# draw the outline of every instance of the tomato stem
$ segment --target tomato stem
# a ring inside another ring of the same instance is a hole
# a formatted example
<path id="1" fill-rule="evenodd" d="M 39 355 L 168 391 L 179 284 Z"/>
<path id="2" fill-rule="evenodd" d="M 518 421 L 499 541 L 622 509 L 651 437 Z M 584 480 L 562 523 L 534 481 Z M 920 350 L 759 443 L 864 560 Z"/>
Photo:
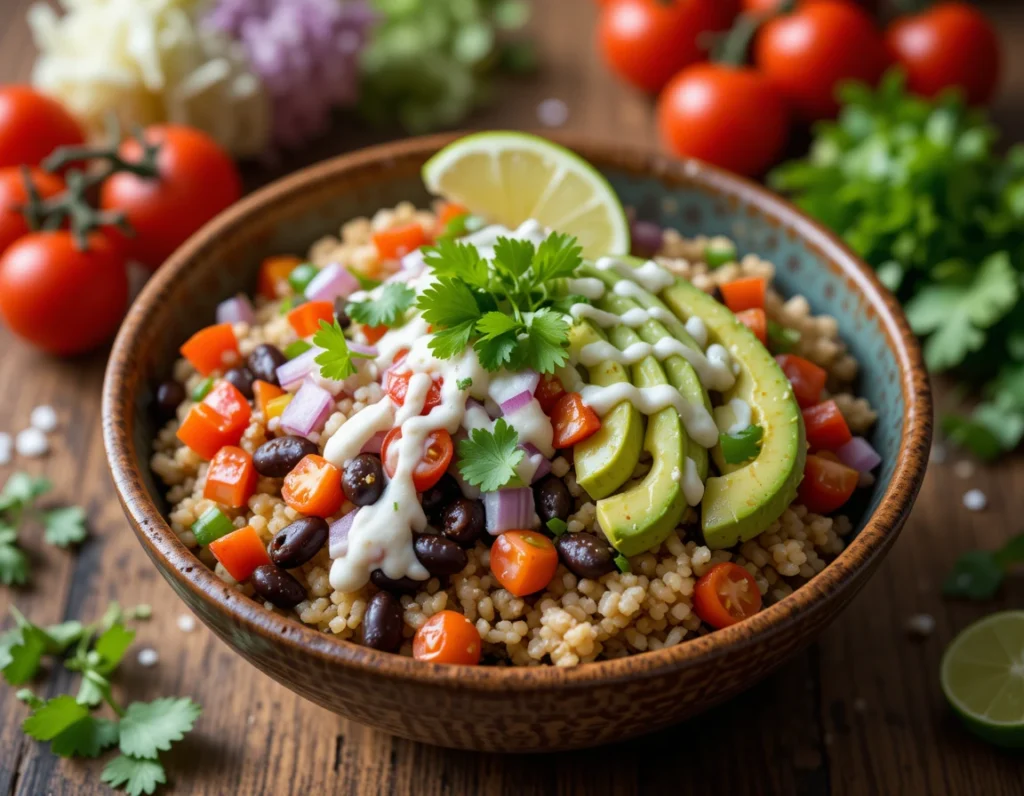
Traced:
<path id="1" fill-rule="evenodd" d="M 767 22 L 778 17 L 792 12 L 796 6 L 796 0 L 783 0 L 774 11 L 766 13 L 744 13 L 739 15 L 734 25 L 726 34 L 719 36 L 714 48 L 712 60 L 723 65 L 741 66 L 746 63 L 753 38 L 761 27 Z"/>

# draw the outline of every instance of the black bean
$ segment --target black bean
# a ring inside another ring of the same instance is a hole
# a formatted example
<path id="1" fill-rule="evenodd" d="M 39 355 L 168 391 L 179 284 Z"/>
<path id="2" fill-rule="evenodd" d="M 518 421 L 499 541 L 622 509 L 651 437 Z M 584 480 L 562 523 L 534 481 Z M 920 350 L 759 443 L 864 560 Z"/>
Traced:
<path id="1" fill-rule="evenodd" d="M 383 570 L 378 569 L 371 572 L 370 579 L 374 586 L 383 591 L 389 592 L 393 594 L 415 594 L 425 585 L 425 581 L 417 581 L 406 576 L 396 579 L 391 578 L 384 574 Z"/>
<path id="2" fill-rule="evenodd" d="M 421 502 L 424 511 L 428 519 L 435 527 L 439 526 L 442 518 L 443 511 L 448 504 L 457 499 L 462 497 L 462 493 L 457 481 L 451 475 L 446 472 L 436 484 L 422 493 Z"/>
<path id="3" fill-rule="evenodd" d="M 162 383 L 157 387 L 155 398 L 155 406 L 156 412 L 161 419 L 165 420 L 173 418 L 179 405 L 186 399 L 186 392 L 184 386 L 179 382 L 171 380 Z"/>
<path id="4" fill-rule="evenodd" d="M 566 521 L 573 509 L 573 500 L 567 488 L 561 479 L 550 474 L 534 487 L 536 510 L 542 522 L 547 523 L 550 519 L 557 518 Z"/>
<path id="5" fill-rule="evenodd" d="M 357 456 L 346 463 L 343 470 L 341 482 L 343 491 L 347 499 L 357 506 L 368 506 L 377 502 L 381 495 L 385 486 L 383 468 L 380 459 L 376 454 L 364 453 Z"/>
<path id="6" fill-rule="evenodd" d="M 227 371 L 224 376 L 225 380 L 230 383 L 249 400 L 254 398 L 253 389 L 254 374 L 246 367 L 236 367 Z"/>
<path id="7" fill-rule="evenodd" d="M 348 299 L 340 296 L 335 299 L 334 308 L 335 317 L 339 325 L 343 330 L 348 328 L 351 324 L 351 319 L 347 313 Z"/>
<path id="8" fill-rule="evenodd" d="M 276 373 L 276 369 L 287 362 L 287 358 L 276 346 L 269 344 L 261 344 L 248 356 L 247 365 L 249 370 L 255 378 L 271 384 L 279 386 L 279 381 Z"/>
<path id="9" fill-rule="evenodd" d="M 289 569 L 301 566 L 315 556 L 328 540 L 329 528 L 327 521 L 318 517 L 304 517 L 292 523 L 277 533 L 271 541 L 269 550 L 270 556 L 274 563 L 283 568 Z"/>
<path id="10" fill-rule="evenodd" d="M 582 532 L 578 533 L 566 533 L 555 539 L 555 545 L 562 563 L 574 574 L 582 578 L 595 579 L 615 569 L 614 559 L 615 553 L 607 544 L 602 542 L 592 534 Z"/>
<path id="11" fill-rule="evenodd" d="M 463 498 L 459 498 L 448 505 L 443 512 L 443 519 L 442 532 L 444 536 L 462 546 L 471 546 L 483 534 L 485 527 L 485 512 L 482 502 Z"/>
<path id="12" fill-rule="evenodd" d="M 397 599 L 386 591 L 380 591 L 371 598 L 365 610 L 362 621 L 362 645 L 386 652 L 398 652 L 403 639 L 403 615 L 401 605 Z"/>
<path id="13" fill-rule="evenodd" d="M 421 534 L 416 537 L 414 545 L 415 553 L 418 559 L 431 575 L 440 576 L 454 575 L 462 571 L 468 561 L 466 553 L 458 544 L 441 536 Z"/>
<path id="14" fill-rule="evenodd" d="M 270 440 L 259 447 L 253 455 L 253 464 L 258 473 L 267 477 L 284 478 L 306 455 L 318 453 L 318 446 L 309 440 L 301 437 L 293 436 L 282 436 Z"/>
<path id="15" fill-rule="evenodd" d="M 280 608 L 287 609 L 293 608 L 307 598 L 305 589 L 294 577 L 284 570 L 272 564 L 267 564 L 259 567 L 254 571 L 250 581 L 257 595 L 264 600 L 271 603 Z"/>

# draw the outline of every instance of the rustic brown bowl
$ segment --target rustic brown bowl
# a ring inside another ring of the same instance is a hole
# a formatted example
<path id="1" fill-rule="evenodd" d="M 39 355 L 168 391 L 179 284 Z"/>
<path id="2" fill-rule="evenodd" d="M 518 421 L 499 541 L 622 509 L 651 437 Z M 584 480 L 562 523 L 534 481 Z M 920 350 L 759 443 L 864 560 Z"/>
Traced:
<path id="1" fill-rule="evenodd" d="M 319 236 L 336 231 L 343 220 L 408 199 L 423 205 L 428 198 L 418 179 L 421 165 L 453 135 L 410 140 L 353 153 L 294 174 L 245 199 L 199 232 L 162 267 L 135 302 L 115 343 L 104 385 L 103 431 L 112 474 L 123 508 L 144 549 L 180 597 L 225 641 L 262 671 L 323 707 L 394 734 L 424 742 L 467 749 L 523 752 L 591 746 L 650 732 L 696 714 L 746 688 L 812 641 L 866 582 L 900 532 L 924 476 L 931 435 L 932 401 L 918 345 L 893 297 L 834 236 L 783 201 L 753 183 L 710 167 L 617 146 L 603 146 L 570 139 L 563 141 L 607 174 L 618 192 L 645 217 L 689 232 L 731 233 L 742 249 L 756 251 L 777 262 L 781 289 L 804 293 L 816 311 L 829 310 L 863 366 L 862 391 L 881 412 L 873 440 L 886 458 L 874 492 L 864 500 L 857 533 L 843 553 L 807 585 L 743 623 L 666 649 L 572 668 L 459 667 L 427 664 L 357 646 L 273 613 L 224 584 L 178 540 L 165 519 L 166 504 L 148 466 L 156 426 L 150 415 L 154 385 L 170 374 L 179 344 L 213 318 L 216 302 L 238 291 L 252 291 L 258 262 L 269 254 L 302 251 Z"/>

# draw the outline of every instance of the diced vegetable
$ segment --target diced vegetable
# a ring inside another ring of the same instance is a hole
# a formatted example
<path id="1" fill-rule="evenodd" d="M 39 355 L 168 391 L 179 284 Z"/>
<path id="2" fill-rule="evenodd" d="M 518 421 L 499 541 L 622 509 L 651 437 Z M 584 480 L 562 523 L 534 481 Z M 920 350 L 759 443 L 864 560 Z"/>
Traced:
<path id="1" fill-rule="evenodd" d="M 558 563 L 557 551 L 548 537 L 540 533 L 527 530 L 511 530 L 500 535 L 492 545 L 490 553 L 490 569 L 502 587 L 518 598 L 546 589 L 554 576 Z"/>
<path id="2" fill-rule="evenodd" d="M 372 327 L 364 324 L 359 326 L 370 345 L 374 345 L 389 331 L 389 327 L 385 325 L 374 326 Z"/>
<path id="3" fill-rule="evenodd" d="M 240 435 L 246 428 L 251 418 L 252 411 L 251 406 L 243 394 L 229 382 L 221 379 L 204 399 L 203 403 L 212 409 L 226 421 L 225 428 Z"/>
<path id="4" fill-rule="evenodd" d="M 258 409 L 263 415 L 265 419 L 268 418 L 268 404 L 275 399 L 285 395 L 285 391 L 276 385 L 260 380 L 255 380 L 253 386 L 254 398 Z"/>
<path id="5" fill-rule="evenodd" d="M 495 376 L 489 384 L 488 393 L 491 399 L 496 403 L 500 405 L 515 399 L 520 399 L 524 393 L 528 396 L 527 400 L 532 397 L 540 384 L 540 376 L 534 371 L 528 370 L 513 372 L 502 372 Z"/>
<path id="6" fill-rule="evenodd" d="M 317 454 L 309 454 L 303 458 L 285 478 L 282 487 L 282 497 L 287 504 L 299 513 L 325 518 L 338 512 L 343 502 L 340 470 Z"/>
<path id="7" fill-rule="evenodd" d="M 306 349 L 287 361 L 276 369 L 276 375 L 279 383 L 283 389 L 290 390 L 298 386 L 317 368 L 316 359 L 321 351 L 306 343 Z M 284 352 L 288 357 L 288 350 Z"/>
<path id="8" fill-rule="evenodd" d="M 552 374 L 544 374 L 541 377 L 534 396 L 540 404 L 545 414 L 550 415 L 558 401 L 565 394 L 565 390 L 559 378 Z"/>
<path id="9" fill-rule="evenodd" d="M 693 604 L 695 612 L 702 621 L 717 629 L 724 628 L 754 615 L 761 609 L 762 600 L 759 588 L 755 579 L 746 568 L 731 562 L 723 562 L 715 565 L 700 578 L 694 588 Z"/>
<path id="10" fill-rule="evenodd" d="M 290 273 L 287 280 L 289 285 L 294 292 L 300 296 L 305 294 L 308 285 L 316 278 L 319 273 L 319 269 L 311 263 L 301 263 L 294 268 Z"/>
<path id="11" fill-rule="evenodd" d="M 553 517 L 546 522 L 546 526 L 553 534 L 556 538 L 567 532 L 567 523 L 563 520 L 557 517 Z"/>
<path id="12" fill-rule="evenodd" d="M 190 395 L 191 400 L 195 402 L 202 401 L 209 393 L 216 382 L 215 377 L 209 376 L 199 382 L 193 389 Z"/>
<path id="13" fill-rule="evenodd" d="M 393 368 L 385 374 L 384 383 L 385 391 L 398 406 L 403 406 L 412 375 L 411 371 L 397 374 Z M 443 384 L 443 377 L 434 379 L 427 393 L 421 414 L 426 415 L 435 407 L 441 405 L 441 391 Z"/>
<path id="14" fill-rule="evenodd" d="M 599 430 L 601 426 L 601 421 L 595 412 L 583 403 L 580 393 L 565 393 L 556 403 L 550 415 L 554 428 L 553 445 L 556 449 L 569 448 L 588 438 Z"/>
<path id="15" fill-rule="evenodd" d="M 827 380 L 827 372 L 823 369 L 806 359 L 792 354 L 784 354 L 775 357 L 777 362 L 792 385 L 794 396 L 802 409 L 818 403 Z"/>
<path id="16" fill-rule="evenodd" d="M 437 231 L 436 236 L 440 237 L 448 224 L 456 219 L 462 219 L 469 213 L 468 209 L 459 204 L 451 202 L 443 202 L 437 210 L 436 219 L 436 227 Z"/>
<path id="17" fill-rule="evenodd" d="M 340 297 L 346 297 L 360 289 L 359 281 L 344 267 L 337 263 L 331 263 L 318 272 L 310 282 L 305 286 L 304 291 L 306 298 L 311 301 L 334 301 Z"/>
<path id="18" fill-rule="evenodd" d="M 348 536 L 359 509 L 357 508 L 330 524 L 328 541 L 329 549 L 329 554 L 332 559 L 341 557 L 346 554 L 348 547 Z"/>
<path id="19" fill-rule="evenodd" d="M 821 449 L 836 451 L 852 440 L 852 434 L 844 418 L 835 401 L 829 400 L 808 408 L 804 409 L 802 413 L 807 435 L 807 441 L 812 450 Z"/>
<path id="20" fill-rule="evenodd" d="M 809 454 L 805 465 L 804 478 L 798 489 L 798 500 L 810 511 L 820 514 L 827 514 L 837 510 L 847 502 L 855 490 L 859 480 L 859 472 L 829 457 L 827 451 L 816 454 Z"/>
<path id="21" fill-rule="evenodd" d="M 321 321 L 331 324 L 334 319 L 334 306 L 332 301 L 308 301 L 289 312 L 287 316 L 288 321 L 298 336 L 303 338 L 311 336 L 319 330 Z"/>
<path id="22" fill-rule="evenodd" d="M 180 352 L 193 366 L 200 375 L 206 376 L 215 371 L 232 367 L 239 361 L 240 355 L 237 342 L 232 325 L 228 322 L 207 327 L 194 334 L 181 348 Z"/>
<path id="23" fill-rule="evenodd" d="M 372 239 L 381 260 L 397 260 L 423 245 L 427 244 L 429 240 L 424 230 L 420 224 L 415 222 L 374 233 Z"/>
<path id="24" fill-rule="evenodd" d="M 232 521 L 215 506 L 206 511 L 192 524 L 191 529 L 198 545 L 205 546 L 235 530 Z"/>
<path id="25" fill-rule="evenodd" d="M 371 453 L 380 456 L 382 449 L 383 442 L 386 436 L 386 432 L 376 432 L 362 447 L 359 453 Z"/>
<path id="26" fill-rule="evenodd" d="M 289 344 L 282 352 L 289 361 L 299 357 L 313 348 L 312 344 L 304 340 L 298 340 Z"/>
<path id="27" fill-rule="evenodd" d="M 417 629 L 413 642 L 413 656 L 416 660 L 434 663 L 468 665 L 478 665 L 481 656 L 482 644 L 480 636 L 473 623 L 462 614 L 449 610 L 444 610 L 435 614 Z"/>
<path id="28" fill-rule="evenodd" d="M 244 428 L 238 429 L 227 419 L 218 414 L 214 409 L 204 403 L 193 405 L 179 428 L 177 434 L 178 439 L 203 458 L 209 460 L 213 458 L 220 449 L 226 445 L 235 445 L 240 441 Z"/>
<path id="29" fill-rule="evenodd" d="M 768 320 L 768 341 L 769 347 L 773 354 L 784 354 L 789 352 L 801 341 L 801 334 L 798 330 L 784 326 L 774 321 Z"/>
<path id="30" fill-rule="evenodd" d="M 414 488 L 420 493 L 429 489 L 439 481 L 451 463 L 454 451 L 454 446 L 450 435 L 445 429 L 439 429 L 430 433 L 426 438 L 422 454 L 413 471 Z M 397 442 L 403 437 L 399 426 L 388 432 L 383 441 L 381 455 L 384 468 L 389 478 L 393 478 L 398 466 L 398 451 Z"/>
<path id="31" fill-rule="evenodd" d="M 704 253 L 704 259 L 709 268 L 713 269 L 731 262 L 735 262 L 737 258 L 737 252 L 735 246 L 730 242 L 716 241 L 706 245 Z"/>
<path id="32" fill-rule="evenodd" d="M 378 349 L 374 346 L 353 341 L 348 341 L 346 343 L 350 353 L 353 357 L 371 359 L 376 358 L 379 354 Z"/>
<path id="33" fill-rule="evenodd" d="M 763 435 L 763 428 L 759 425 L 753 424 L 736 433 L 729 434 L 724 432 L 720 434 L 720 446 L 723 457 L 728 464 L 740 464 L 757 457 Z"/>
<path id="34" fill-rule="evenodd" d="M 255 493 L 258 477 L 250 454 L 240 448 L 232 446 L 225 446 L 220 449 L 211 461 L 203 494 L 205 498 L 231 508 L 241 508 L 246 505 L 250 497 Z"/>
<path id="35" fill-rule="evenodd" d="M 288 278 L 293 269 L 302 262 L 298 257 L 290 256 L 278 256 L 265 259 L 261 264 L 258 277 L 258 289 L 260 294 L 266 298 L 272 300 L 278 298 L 287 292 Z"/>
<path id="36" fill-rule="evenodd" d="M 241 294 L 224 301 L 219 304 L 216 311 L 216 319 L 218 324 L 243 322 L 251 325 L 255 318 L 253 306 L 247 296 Z"/>
<path id="37" fill-rule="evenodd" d="M 766 346 L 768 342 L 767 319 L 764 309 L 756 309 L 749 309 L 736 313 L 736 319 L 749 328 L 762 344 Z"/>
<path id="38" fill-rule="evenodd" d="M 842 463 L 862 473 L 872 471 L 882 462 L 882 458 L 874 448 L 863 437 L 854 437 L 835 452 Z"/>
<path id="39" fill-rule="evenodd" d="M 267 404 L 266 421 L 281 416 L 294 397 L 292 394 L 287 393 L 271 400 Z"/>
<path id="40" fill-rule="evenodd" d="M 322 430 L 331 412 L 334 402 L 333 396 L 323 388 L 307 381 L 300 388 L 281 416 L 280 429 L 286 433 L 306 437 L 315 432 Z"/>
<path id="41" fill-rule="evenodd" d="M 549 474 L 552 468 L 551 462 L 547 458 L 536 446 L 531 443 L 525 443 L 522 447 L 526 451 L 526 455 L 531 462 L 534 468 L 531 483 L 534 483 Z"/>
<path id="42" fill-rule="evenodd" d="M 495 536 L 510 530 L 528 528 L 534 525 L 536 516 L 534 495 L 530 487 L 513 487 L 485 493 L 482 497 L 485 511 L 485 526 L 488 533 Z"/>
<path id="43" fill-rule="evenodd" d="M 230 533 L 211 542 L 208 548 L 236 582 L 245 582 L 258 567 L 272 563 L 264 544 L 255 530 L 250 525 Z"/>
<path id="44" fill-rule="evenodd" d="M 724 302 L 729 309 L 735 313 L 739 313 L 745 310 L 756 309 L 764 309 L 766 288 L 766 283 L 764 279 L 759 277 L 745 277 L 720 285 L 720 289 Z"/>

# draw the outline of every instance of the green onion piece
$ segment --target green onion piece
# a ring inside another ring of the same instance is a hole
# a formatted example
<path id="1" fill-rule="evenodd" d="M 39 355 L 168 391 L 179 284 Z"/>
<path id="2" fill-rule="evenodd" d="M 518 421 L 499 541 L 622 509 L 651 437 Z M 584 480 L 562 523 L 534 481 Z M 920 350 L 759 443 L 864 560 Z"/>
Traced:
<path id="1" fill-rule="evenodd" d="M 215 383 L 215 378 L 211 376 L 204 379 L 196 385 L 191 394 L 191 399 L 196 402 L 202 401 L 212 389 Z"/>
<path id="2" fill-rule="evenodd" d="M 235 530 L 232 521 L 217 508 L 210 508 L 200 516 L 198 520 L 192 525 L 191 529 L 199 545 L 205 546 Z"/>
<path id="3" fill-rule="evenodd" d="M 783 326 L 777 322 L 769 320 L 767 329 L 769 346 L 770 350 L 776 354 L 781 354 L 791 352 L 801 338 L 801 334 L 798 330 Z"/>
<path id="4" fill-rule="evenodd" d="M 567 530 L 567 523 L 558 517 L 553 517 L 547 521 L 546 526 L 556 537 L 563 535 Z"/>
<path id="5" fill-rule="evenodd" d="M 704 257 L 705 261 L 710 268 L 716 268 L 736 260 L 737 256 L 737 252 L 735 246 L 731 243 L 717 242 L 709 244 L 705 247 Z"/>
<path id="6" fill-rule="evenodd" d="M 381 281 L 366 276 L 357 270 L 352 268 L 348 268 L 349 273 L 356 279 L 360 286 L 360 289 L 364 291 L 371 291 L 383 283 Z"/>
<path id="7" fill-rule="evenodd" d="M 289 284 L 296 293 L 303 294 L 309 284 L 316 276 L 320 272 L 317 267 L 309 263 L 304 263 L 295 267 L 288 276 L 288 280 Z"/>
<path id="8" fill-rule="evenodd" d="M 287 359 L 291 360 L 299 356 L 312 348 L 311 344 L 303 340 L 299 340 L 292 343 L 285 348 L 283 352 Z"/>
<path id="9" fill-rule="evenodd" d="M 763 434 L 763 428 L 755 423 L 734 434 L 720 433 L 720 444 L 723 457 L 728 464 L 740 464 L 754 458 L 758 455 Z"/>
<path id="10" fill-rule="evenodd" d="M 623 555 L 621 553 L 615 557 L 614 561 L 615 565 L 621 573 L 629 573 L 631 570 L 629 559 Z"/>

